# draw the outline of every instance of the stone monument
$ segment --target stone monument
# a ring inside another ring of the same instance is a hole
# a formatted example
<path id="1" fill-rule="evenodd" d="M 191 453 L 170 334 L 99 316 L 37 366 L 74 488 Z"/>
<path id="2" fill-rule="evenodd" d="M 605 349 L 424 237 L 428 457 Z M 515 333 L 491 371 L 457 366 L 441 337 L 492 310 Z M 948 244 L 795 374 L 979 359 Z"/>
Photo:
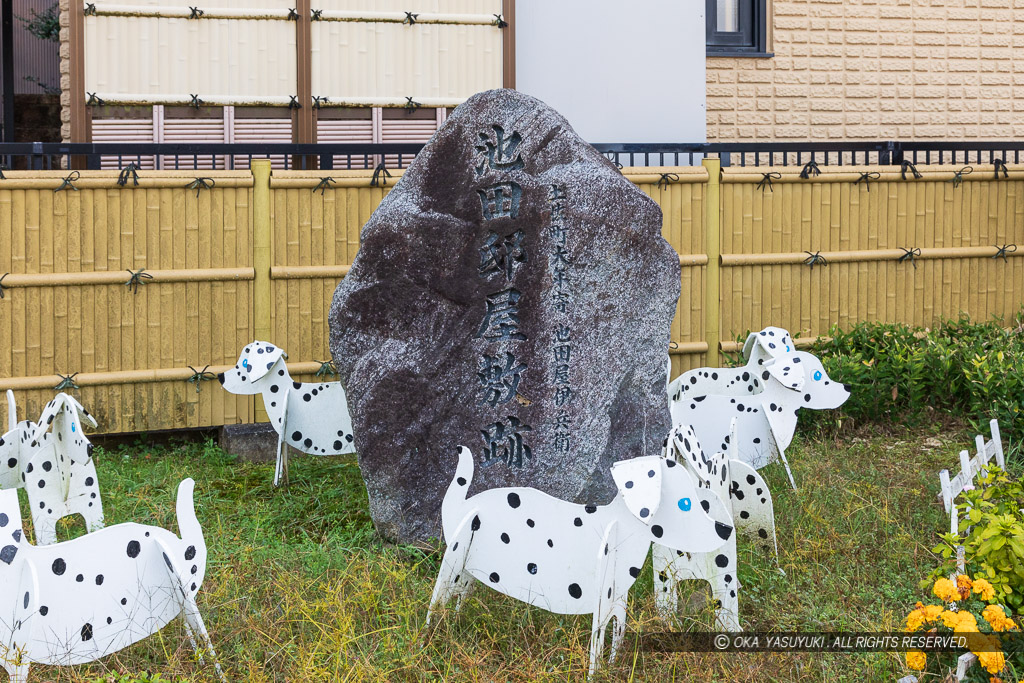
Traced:
<path id="1" fill-rule="evenodd" d="M 615 166 L 580 138 L 563 117 L 540 101 L 511 89 L 476 94 L 455 110 L 405 172 L 361 231 L 361 246 L 350 271 L 335 292 L 329 318 L 331 352 L 348 395 L 361 471 L 368 488 L 370 511 L 379 533 L 406 544 L 440 536 L 440 505 L 455 470 L 460 444 L 471 448 L 477 463 L 471 492 L 505 486 L 531 486 L 568 501 L 606 503 L 616 494 L 609 467 L 617 460 L 659 453 L 670 427 L 666 370 L 670 325 L 680 291 L 679 257 L 661 236 L 662 214 L 657 204 L 622 176 Z"/>

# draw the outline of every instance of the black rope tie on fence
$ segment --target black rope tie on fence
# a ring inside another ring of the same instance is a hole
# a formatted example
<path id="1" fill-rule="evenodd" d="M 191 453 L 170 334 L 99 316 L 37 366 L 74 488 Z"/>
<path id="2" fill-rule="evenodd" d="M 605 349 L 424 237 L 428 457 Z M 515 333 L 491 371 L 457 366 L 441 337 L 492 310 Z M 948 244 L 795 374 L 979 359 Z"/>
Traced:
<path id="1" fill-rule="evenodd" d="M 197 199 L 200 195 L 201 190 L 205 189 L 210 190 L 216 185 L 214 179 L 207 177 L 196 177 L 193 181 L 188 184 L 185 189 L 195 189 Z"/>
<path id="2" fill-rule="evenodd" d="M 829 264 L 825 257 L 821 256 L 820 250 L 813 253 L 808 251 L 803 252 L 809 255 L 803 262 L 804 264 L 809 265 L 812 271 L 815 265 L 819 265 L 826 268 Z"/>
<path id="3" fill-rule="evenodd" d="M 103 106 L 106 102 L 101 98 L 94 92 L 88 92 L 87 105 L 88 106 Z"/>
<path id="4" fill-rule="evenodd" d="M 62 379 L 54 388 L 55 391 L 63 391 L 69 389 L 80 389 L 80 387 L 75 383 L 74 378 L 80 373 L 76 372 L 66 376 L 59 373 L 55 373 Z"/>
<path id="5" fill-rule="evenodd" d="M 411 12 L 405 11 L 405 20 L 404 18 L 402 24 L 414 25 L 416 22 L 419 15 Z"/>
<path id="6" fill-rule="evenodd" d="M 671 184 L 678 182 L 680 178 L 679 178 L 678 174 L 672 173 L 661 173 L 656 186 L 660 189 L 665 189 Z"/>
<path id="7" fill-rule="evenodd" d="M 186 381 L 195 385 L 196 393 L 200 393 L 201 382 L 216 380 L 217 376 L 215 373 L 208 371 L 209 365 L 204 366 L 203 370 L 199 370 L 189 365 L 188 367 L 193 373 Z"/>
<path id="8" fill-rule="evenodd" d="M 917 170 L 915 165 L 911 162 L 907 160 L 904 160 L 901 165 L 901 175 L 903 180 L 907 180 L 907 170 L 911 171 L 913 179 L 919 179 L 923 177 L 921 173 Z"/>
<path id="9" fill-rule="evenodd" d="M 804 165 L 800 175 L 800 179 L 810 179 L 812 174 L 816 176 L 821 174 L 820 168 L 815 160 L 811 160 Z"/>
<path id="10" fill-rule="evenodd" d="M 997 252 L 991 257 L 992 259 L 1001 258 L 1006 262 L 1008 253 L 1013 253 L 1017 251 L 1017 244 L 1007 244 L 1002 246 L 995 245 Z M 0 297 L 2 297 L 2 292 L 0 292 Z M 0 281 L 2 281 L 1 277 Z"/>
<path id="11" fill-rule="evenodd" d="M 774 192 L 772 182 L 773 179 L 781 179 L 782 177 L 781 173 L 777 172 L 767 172 L 762 174 L 763 175 L 762 180 L 758 183 L 757 188 L 763 192 L 766 188 L 772 192 Z"/>
<path id="12" fill-rule="evenodd" d="M 995 170 L 995 179 L 999 181 L 1000 174 L 1001 170 L 1004 178 L 1008 178 L 1008 170 L 1006 165 L 1003 159 L 994 159 L 992 163 L 993 163 Z"/>
<path id="13" fill-rule="evenodd" d="M 414 101 L 412 97 L 406 97 L 407 103 L 403 106 L 408 115 L 417 110 L 422 106 L 421 103 Z"/>
<path id="14" fill-rule="evenodd" d="M 132 162 L 122 169 L 118 177 L 117 185 L 124 188 L 128 183 L 129 179 L 133 181 L 134 186 L 138 186 L 139 182 L 138 171 L 140 168 L 136 163 Z"/>
<path id="15" fill-rule="evenodd" d="M 913 265 L 914 269 L 917 269 L 916 258 L 921 256 L 921 249 L 916 247 L 909 249 L 901 247 L 899 248 L 905 253 L 896 259 L 901 263 L 908 261 Z"/>
<path id="16" fill-rule="evenodd" d="M 315 109 L 321 109 L 322 105 L 328 103 L 329 101 L 328 97 L 324 96 L 323 97 L 319 96 L 314 96 L 313 107 Z"/>
<path id="17" fill-rule="evenodd" d="M 326 190 L 332 185 L 336 183 L 335 178 L 327 176 L 329 177 L 321 177 L 318 184 L 311 190 L 315 193 L 318 189 L 323 196 Z"/>
<path id="18" fill-rule="evenodd" d="M 965 166 L 958 171 L 954 172 L 954 176 L 946 182 L 952 182 L 954 188 L 958 188 L 963 181 L 963 176 L 971 174 L 973 171 L 973 167 L 969 166 Z"/>
<path id="19" fill-rule="evenodd" d="M 97 11 L 96 7 L 94 3 L 86 3 L 85 9 L 83 13 L 86 16 L 96 16 Z"/>
<path id="20" fill-rule="evenodd" d="M 375 169 L 369 186 L 375 187 L 378 186 L 385 187 L 387 183 L 387 178 L 392 177 L 386 168 L 384 163 L 382 161 Z"/>
<path id="21" fill-rule="evenodd" d="M 316 377 L 322 377 L 330 374 L 338 377 L 338 372 L 333 362 L 334 361 L 322 361 L 316 360 L 315 362 L 319 363 L 320 367 L 315 374 Z"/>
<path id="22" fill-rule="evenodd" d="M 500 29 L 504 29 L 508 26 L 508 22 L 504 20 L 502 14 L 494 14 L 495 20 L 494 24 Z"/>
<path id="23" fill-rule="evenodd" d="M 3 285 L 3 281 L 10 273 L 5 273 L 2 275 L 0 275 L 0 299 L 5 298 L 5 286 Z"/>
<path id="24" fill-rule="evenodd" d="M 322 14 L 324 10 L 320 9 L 312 9 L 311 12 L 311 21 L 320 21 L 322 18 Z"/>
<path id="25" fill-rule="evenodd" d="M 5 170 L 10 170 L 6 165 L 0 164 L 0 180 L 5 180 L 7 179 L 3 172 Z"/>
<path id="26" fill-rule="evenodd" d="M 669 349 L 671 350 L 675 350 L 679 349 L 679 346 L 678 342 L 673 341 L 669 341 Z"/>
<path id="27" fill-rule="evenodd" d="M 71 172 L 69 175 L 63 178 L 61 184 L 53 191 L 56 193 L 64 190 L 68 188 L 72 189 L 74 191 L 78 191 L 78 188 L 73 185 L 73 182 L 77 181 L 81 176 L 80 172 L 76 170 Z"/>
<path id="28" fill-rule="evenodd" d="M 620 172 L 623 168 L 623 164 L 618 161 L 619 160 L 615 160 L 612 162 Z"/>
<path id="29" fill-rule="evenodd" d="M 202 17 L 205 13 L 204 11 L 196 7 L 189 6 L 190 12 L 188 19 L 198 19 Z"/>
<path id="30" fill-rule="evenodd" d="M 137 293 L 139 286 L 147 284 L 147 281 L 155 279 L 153 275 L 146 273 L 144 268 L 136 272 L 134 271 L 128 270 L 126 271 L 131 275 L 128 281 L 123 284 L 130 289 L 133 295 Z"/>
<path id="31" fill-rule="evenodd" d="M 854 182 L 855 186 L 863 181 L 868 191 L 870 191 L 870 182 L 873 180 L 878 180 L 880 177 L 880 173 L 876 172 L 865 172 Z"/>
<path id="32" fill-rule="evenodd" d="M 301 109 L 301 104 L 298 100 L 298 95 L 292 95 L 289 102 L 288 107 L 290 109 Z"/>
<path id="33" fill-rule="evenodd" d="M 198 94 L 191 94 L 190 92 L 191 100 L 188 106 L 198 109 L 204 102 L 199 96 Z"/>
<path id="34" fill-rule="evenodd" d="M 299 15 L 296 8 L 289 8 L 289 13 L 286 20 L 298 21 Z"/>

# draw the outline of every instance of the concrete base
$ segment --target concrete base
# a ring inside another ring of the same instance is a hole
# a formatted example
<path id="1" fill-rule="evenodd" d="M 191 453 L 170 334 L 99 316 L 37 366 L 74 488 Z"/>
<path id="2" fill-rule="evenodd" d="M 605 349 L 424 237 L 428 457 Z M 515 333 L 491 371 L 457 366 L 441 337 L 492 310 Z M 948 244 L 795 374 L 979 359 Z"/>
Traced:
<path id="1" fill-rule="evenodd" d="M 226 425 L 220 428 L 219 437 L 219 445 L 226 452 L 234 455 L 242 462 L 275 462 L 278 436 L 270 423 Z"/>

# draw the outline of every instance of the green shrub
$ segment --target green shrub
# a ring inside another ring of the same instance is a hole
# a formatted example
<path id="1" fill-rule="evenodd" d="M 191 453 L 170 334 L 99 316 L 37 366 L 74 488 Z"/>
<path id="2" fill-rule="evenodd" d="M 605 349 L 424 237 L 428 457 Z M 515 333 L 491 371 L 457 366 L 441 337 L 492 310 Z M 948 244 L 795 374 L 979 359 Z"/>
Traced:
<path id="1" fill-rule="evenodd" d="M 966 502 L 958 505 L 960 512 L 959 534 L 942 534 L 943 542 L 933 550 L 942 557 L 942 563 L 922 585 L 942 576 L 947 576 L 956 571 L 956 545 L 962 545 L 965 550 L 965 559 L 971 574 L 985 577 L 995 589 L 996 600 L 1010 607 L 1016 615 L 1024 612 L 1024 511 L 1024 484 L 1010 478 L 997 467 L 991 466 L 987 475 L 979 476 L 977 488 L 965 490 L 962 496 Z"/>
<path id="2" fill-rule="evenodd" d="M 974 429 L 986 434 L 988 419 L 997 418 L 1005 436 L 1018 435 L 1024 414 L 1024 313 L 1022 309 L 1008 326 L 998 318 L 987 322 L 972 322 L 966 317 L 941 322 L 933 328 L 916 328 L 901 324 L 861 323 L 846 332 L 835 327 L 829 333 L 830 339 L 815 343 L 809 350 L 820 358 L 830 376 L 851 386 L 852 396 L 838 412 L 821 412 L 816 415 L 817 420 L 851 418 L 859 421 L 916 424 L 931 418 L 931 410 L 944 411 L 965 418 Z"/>

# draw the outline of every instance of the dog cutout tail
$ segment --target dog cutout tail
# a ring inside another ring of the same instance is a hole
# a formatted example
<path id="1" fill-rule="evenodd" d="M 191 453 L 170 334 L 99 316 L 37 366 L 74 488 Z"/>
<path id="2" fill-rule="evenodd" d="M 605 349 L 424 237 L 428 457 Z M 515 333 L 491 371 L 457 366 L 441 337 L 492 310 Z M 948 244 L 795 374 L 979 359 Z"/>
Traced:
<path id="1" fill-rule="evenodd" d="M 176 513 L 180 536 L 183 542 L 196 547 L 199 555 L 205 557 L 205 542 L 202 529 L 195 513 L 194 498 L 194 491 L 195 483 L 193 479 L 187 478 L 180 483 L 177 494 Z"/>
<path id="2" fill-rule="evenodd" d="M 473 455 L 469 448 L 460 445 L 458 453 L 458 461 L 455 473 L 442 502 L 442 524 L 446 539 L 450 537 L 461 520 L 467 497 L 467 493 L 474 474 L 474 464 Z"/>
<path id="3" fill-rule="evenodd" d="M 8 424 L 7 431 L 9 432 L 14 430 L 17 425 L 17 413 L 15 399 L 13 391 L 7 389 L 6 394 L 8 414 Z"/>

